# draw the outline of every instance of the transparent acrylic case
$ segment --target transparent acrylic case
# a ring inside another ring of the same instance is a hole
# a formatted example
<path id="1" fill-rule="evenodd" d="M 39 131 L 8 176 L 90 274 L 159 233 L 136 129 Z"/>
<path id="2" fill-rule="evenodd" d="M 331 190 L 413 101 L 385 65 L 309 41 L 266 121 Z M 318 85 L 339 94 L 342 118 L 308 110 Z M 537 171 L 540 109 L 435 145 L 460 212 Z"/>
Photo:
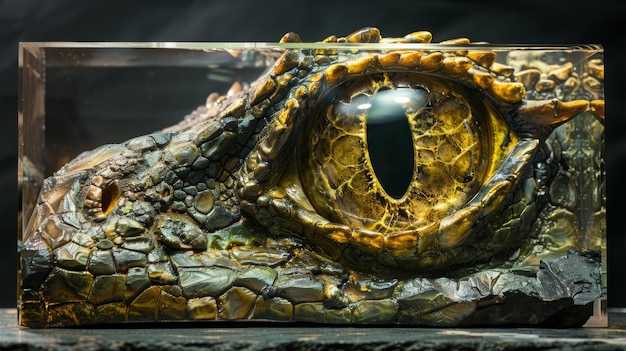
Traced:
<path id="1" fill-rule="evenodd" d="M 607 326 L 606 302 L 603 50 L 598 46 L 536 47 L 472 44 L 462 41 L 437 44 L 382 40 L 377 43 L 330 42 L 321 43 L 25 43 L 20 44 L 19 175 L 22 197 L 18 309 L 21 325 L 39 328 L 111 323 L 167 321 L 260 320 L 348 324 L 451 326 L 502 325 Z"/>

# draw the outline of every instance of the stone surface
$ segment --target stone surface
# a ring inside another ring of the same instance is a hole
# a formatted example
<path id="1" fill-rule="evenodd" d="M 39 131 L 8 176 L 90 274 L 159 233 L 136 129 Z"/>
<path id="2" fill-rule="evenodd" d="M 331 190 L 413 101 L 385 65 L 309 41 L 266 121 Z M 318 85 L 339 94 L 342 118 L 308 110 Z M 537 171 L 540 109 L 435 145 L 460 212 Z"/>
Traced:
<path id="1" fill-rule="evenodd" d="M 549 350 L 553 351 L 602 350 L 626 350 L 626 311 L 609 313 L 609 328 L 542 329 L 538 328 L 473 328 L 469 329 L 455 328 L 425 328 L 389 327 L 379 328 L 365 327 L 323 326 L 317 324 L 277 322 L 273 323 L 245 322 L 216 322 L 164 323 L 152 325 L 146 330 L 146 324 L 135 324 L 113 325 L 107 328 L 30 329 L 17 326 L 17 312 L 13 309 L 1 309 L 0 314 L 0 350 L 51 350 L 160 350 L 240 350 L 245 351 L 268 350 L 388 350 L 430 350 Z M 211 306 L 200 317 L 210 318 L 215 312 L 215 305 Z"/>

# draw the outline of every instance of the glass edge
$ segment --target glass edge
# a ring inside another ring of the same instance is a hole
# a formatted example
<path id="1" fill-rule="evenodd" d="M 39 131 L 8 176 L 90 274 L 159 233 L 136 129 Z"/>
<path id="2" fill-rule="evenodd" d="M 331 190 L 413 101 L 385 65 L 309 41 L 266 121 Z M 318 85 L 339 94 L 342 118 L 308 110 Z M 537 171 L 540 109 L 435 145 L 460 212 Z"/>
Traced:
<path id="1" fill-rule="evenodd" d="M 603 52 L 604 48 L 599 44 L 556 45 L 510 44 L 479 44 L 465 45 L 443 44 L 389 43 L 282 43 L 260 42 L 20 42 L 18 49 L 18 66 L 22 69 L 25 51 L 30 52 L 34 49 L 47 48 L 106 49 L 170 49 L 193 50 L 218 50 L 222 49 L 249 50 L 263 49 L 268 50 L 309 49 L 366 50 L 488 50 L 499 51 L 522 50 L 586 51 Z M 594 301 L 593 314 L 584 327 L 608 327 L 608 313 L 611 309 L 607 308 L 606 295 Z M 20 112 L 18 107 L 18 119 L 22 118 Z M 607 258 L 604 251 L 602 257 Z M 19 79 L 21 81 L 21 71 Z M 21 85 L 18 89 L 22 89 Z"/>
<path id="2" fill-rule="evenodd" d="M 213 49 L 239 49 L 243 50 L 264 49 L 339 49 L 382 50 L 405 49 L 428 50 L 440 50 L 444 49 L 457 50 L 568 50 L 603 51 L 602 44 L 559 44 L 555 45 L 537 44 L 490 44 L 480 43 L 465 45 L 450 44 L 424 43 L 293 43 L 253 42 L 66 42 L 60 41 L 58 42 L 19 42 L 20 48 L 36 47 L 51 48 L 104 48 L 131 49 L 190 49 L 194 50 Z"/>
<path id="3" fill-rule="evenodd" d="M 583 326 L 585 328 L 603 328 L 608 327 L 609 317 L 609 312 L 614 312 L 606 306 L 608 306 L 606 297 L 602 297 L 593 301 L 593 314 L 589 317 L 587 321 Z"/>

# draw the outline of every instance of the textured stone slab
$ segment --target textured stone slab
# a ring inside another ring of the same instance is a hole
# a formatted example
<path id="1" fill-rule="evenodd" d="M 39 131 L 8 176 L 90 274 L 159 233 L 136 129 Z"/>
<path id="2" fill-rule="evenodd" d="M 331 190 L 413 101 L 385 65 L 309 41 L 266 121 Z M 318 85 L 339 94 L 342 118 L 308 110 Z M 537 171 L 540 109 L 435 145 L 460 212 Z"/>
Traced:
<path id="1" fill-rule="evenodd" d="M 123 349 L 128 351 L 139 350 L 240 350 L 244 351 L 271 350 L 277 351 L 290 350 L 384 350 L 391 351 L 410 350 L 414 351 L 427 350 L 507 350 L 511 351 L 532 350 L 570 351 L 595 350 L 626 350 L 626 313 L 609 313 L 609 328 L 548 329 L 528 328 L 473 328 L 469 329 L 455 328 L 427 328 L 387 327 L 381 328 L 365 327 L 322 326 L 318 324 L 298 323 L 219 322 L 187 323 L 182 328 L 180 323 L 161 323 L 144 330 L 145 324 L 124 324 L 123 328 L 115 325 L 109 328 L 80 329 L 76 328 L 48 330 L 19 328 L 17 324 L 17 314 L 15 309 L 1 309 L 0 314 L 0 350 L 48 350 L 52 351 L 105 350 Z M 210 318 L 215 314 L 215 305 L 208 302 L 206 311 L 198 316 Z"/>

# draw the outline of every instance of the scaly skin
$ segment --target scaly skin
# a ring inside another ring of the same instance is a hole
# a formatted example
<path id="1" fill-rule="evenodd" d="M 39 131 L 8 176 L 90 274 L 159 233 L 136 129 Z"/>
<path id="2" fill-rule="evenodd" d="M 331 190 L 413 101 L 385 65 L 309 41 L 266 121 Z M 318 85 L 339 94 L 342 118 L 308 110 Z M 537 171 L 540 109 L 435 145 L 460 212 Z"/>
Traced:
<path id="1" fill-rule="evenodd" d="M 516 266 L 572 248 L 586 247 L 567 243 L 548 253 L 541 250 L 552 231 L 537 222 L 563 212 L 563 191 L 549 189 L 556 175 L 566 177 L 549 150 L 570 140 L 549 135 L 556 127 L 583 113 L 603 122 L 603 96 L 587 97 L 578 72 L 553 70 L 555 77 L 542 78 L 540 70 L 496 64 L 496 53 L 484 49 L 468 50 L 469 40 L 459 39 L 442 43 L 463 45 L 449 51 L 428 50 L 342 51 L 333 48 L 284 50 L 271 69 L 247 89 L 228 96 L 213 98 L 176 126 L 117 145 L 108 145 L 80 155 L 44 182 L 39 201 L 23 237 L 21 324 L 37 327 L 148 320 L 264 319 L 346 323 L 399 323 L 438 325 L 461 325 L 466 312 L 444 318 L 436 312 L 457 301 L 452 296 L 427 307 L 406 302 L 446 288 L 433 288 L 436 277 L 472 277 L 490 287 L 470 299 L 475 301 L 502 294 L 507 288 L 495 288 L 502 267 Z M 390 197 L 377 177 L 368 152 L 368 114 L 355 104 L 372 102 L 386 90 L 425 98 L 399 102 L 411 130 L 414 160 L 413 176 L 404 195 Z M 324 43 L 429 43 L 431 33 L 417 32 L 402 38 L 381 38 L 377 29 L 367 28 L 343 38 L 329 37 Z M 585 206 L 582 216 L 602 219 L 602 204 Z M 287 34 L 281 43 L 299 42 L 296 34 Z"/>

